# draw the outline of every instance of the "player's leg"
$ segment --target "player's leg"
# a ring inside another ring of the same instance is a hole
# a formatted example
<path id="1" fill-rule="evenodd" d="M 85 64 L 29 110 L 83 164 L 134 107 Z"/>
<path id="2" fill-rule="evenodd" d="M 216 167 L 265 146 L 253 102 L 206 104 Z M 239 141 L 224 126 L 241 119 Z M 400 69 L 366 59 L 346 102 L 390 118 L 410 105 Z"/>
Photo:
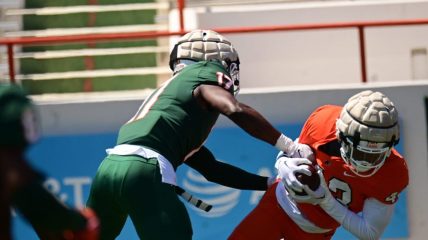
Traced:
<path id="1" fill-rule="evenodd" d="M 241 223 L 237 226 L 227 240 L 240 240 L 244 239 L 249 240 L 257 240 L 261 239 L 268 240 L 278 240 L 283 238 L 281 227 L 282 222 L 278 221 L 278 216 L 280 209 L 276 200 L 275 193 L 275 187 L 271 187 L 265 194 L 258 204 L 244 219 Z"/>
<path id="2" fill-rule="evenodd" d="M 161 177 L 159 167 L 156 159 L 140 159 L 143 161 L 134 161 L 129 171 L 125 182 L 124 195 L 125 196 L 129 214 L 140 238 L 146 240 L 171 239 L 192 240 L 192 230 L 189 216 L 183 203 L 179 200 L 177 195 L 173 186 L 161 182 Z"/>
<path id="3" fill-rule="evenodd" d="M 122 175 L 123 163 L 116 161 L 115 157 L 107 157 L 101 164 L 93 181 L 91 187 L 90 195 L 87 204 L 87 206 L 93 209 L 97 215 L 100 221 L 100 240 L 113 240 L 119 235 L 125 223 L 128 214 L 122 209 L 119 203 L 118 193 L 121 187 L 120 185 L 121 179 L 116 179 Z"/>

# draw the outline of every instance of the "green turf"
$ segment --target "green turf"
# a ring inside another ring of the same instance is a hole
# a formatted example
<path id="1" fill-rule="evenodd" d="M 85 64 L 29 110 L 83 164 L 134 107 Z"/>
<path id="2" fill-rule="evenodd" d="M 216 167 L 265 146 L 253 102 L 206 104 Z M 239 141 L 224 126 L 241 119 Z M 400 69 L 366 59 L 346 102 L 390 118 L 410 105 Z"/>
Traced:
<path id="1" fill-rule="evenodd" d="M 89 69 L 108 69 L 150 67 L 156 66 L 156 56 L 153 52 L 144 54 L 134 54 L 107 56 L 81 57 L 62 58 L 41 60 L 29 59 L 22 59 L 20 62 L 21 73 L 30 74 L 75 71 L 81 71 Z M 72 14 L 52 16 L 38 16 L 30 15 L 24 17 L 23 24 L 25 30 L 38 30 L 54 28 L 68 28 L 112 26 L 146 24 L 153 24 L 156 13 L 156 10 L 145 10 L 143 11 L 109 12 L 92 14 L 88 13 Z M 56 92 L 78 92 L 90 89 L 94 91 L 101 91 L 120 90 L 152 87 L 156 87 L 156 76 L 128 76 L 124 77 L 116 77 L 85 79 L 65 79 L 34 81 L 23 81 L 23 85 L 30 94 L 38 94 Z M 135 40 L 133 41 L 116 41 L 92 43 L 83 43 L 61 44 L 23 47 L 23 52 L 35 52 L 51 50 L 58 50 L 90 48 L 114 48 L 144 46 L 157 46 L 156 40 Z M 83 5 L 88 4 L 92 0 L 26 0 L 26 8 L 38 8 L 50 6 L 66 6 Z M 95 2 L 100 5 L 130 3 L 153 2 L 153 0 L 96 0 Z"/>

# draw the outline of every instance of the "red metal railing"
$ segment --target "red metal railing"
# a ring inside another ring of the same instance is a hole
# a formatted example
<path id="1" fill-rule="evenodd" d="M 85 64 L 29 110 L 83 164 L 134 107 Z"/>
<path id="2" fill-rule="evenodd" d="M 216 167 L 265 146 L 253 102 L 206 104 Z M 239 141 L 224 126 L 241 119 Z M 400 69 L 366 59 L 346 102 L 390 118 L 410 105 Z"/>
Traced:
<path id="1" fill-rule="evenodd" d="M 16 45 L 37 45 L 59 43 L 84 42 L 98 42 L 102 41 L 142 39 L 173 36 L 185 34 L 184 21 L 184 12 L 185 4 L 184 0 L 177 0 L 177 4 L 179 20 L 179 31 L 155 31 L 147 32 L 125 33 L 86 34 L 84 35 L 62 36 L 38 37 L 6 38 L 0 39 L 0 45 L 6 45 L 8 54 L 9 74 L 11 82 L 15 82 L 15 74 L 13 48 Z M 250 27 L 242 27 L 214 28 L 213 30 L 223 34 L 246 33 L 284 31 L 310 30 L 321 29 L 354 28 L 358 29 L 361 64 L 361 76 L 362 82 L 367 82 L 365 48 L 364 28 L 369 27 L 402 26 L 407 25 L 417 25 L 428 24 L 428 19 L 411 19 L 409 20 L 368 21 L 354 22 L 324 23 L 306 24 L 285 25 Z"/>

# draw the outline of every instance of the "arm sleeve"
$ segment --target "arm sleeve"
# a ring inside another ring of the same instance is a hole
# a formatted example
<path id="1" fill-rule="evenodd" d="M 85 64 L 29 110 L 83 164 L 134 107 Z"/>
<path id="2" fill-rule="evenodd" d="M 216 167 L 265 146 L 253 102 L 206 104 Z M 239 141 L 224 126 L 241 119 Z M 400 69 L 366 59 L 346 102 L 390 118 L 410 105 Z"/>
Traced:
<path id="1" fill-rule="evenodd" d="M 365 200 L 363 210 L 361 216 L 349 210 L 332 197 L 320 205 L 326 212 L 343 226 L 348 231 L 360 239 L 379 239 L 390 221 L 392 217 L 394 209 L 394 205 L 382 203 L 375 199 L 371 198 Z"/>
<path id="2" fill-rule="evenodd" d="M 196 170 L 200 173 L 209 181 L 233 188 L 241 189 L 246 190 L 266 190 L 268 186 L 268 177 L 260 176 L 243 170 L 239 168 L 216 160 L 212 153 L 205 147 L 203 146 L 199 151 L 194 154 L 188 159 L 184 162 L 189 166 Z"/>

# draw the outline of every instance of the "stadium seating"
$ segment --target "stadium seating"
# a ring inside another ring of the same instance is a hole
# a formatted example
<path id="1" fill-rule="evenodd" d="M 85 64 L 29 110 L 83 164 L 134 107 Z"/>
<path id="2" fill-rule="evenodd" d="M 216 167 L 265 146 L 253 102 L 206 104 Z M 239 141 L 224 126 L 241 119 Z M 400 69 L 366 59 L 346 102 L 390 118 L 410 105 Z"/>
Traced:
<path id="1" fill-rule="evenodd" d="M 125 41 L 73 44 L 65 44 L 45 46 L 26 46 L 22 48 L 22 52 L 18 51 L 16 56 L 19 60 L 20 72 L 16 77 L 31 94 L 62 92 L 103 91 L 150 88 L 156 87 L 158 79 L 171 71 L 160 64 L 161 59 L 169 50 L 168 46 L 160 44 L 161 40 L 153 40 Z M 116 1 L 112 0 L 98 1 L 92 1 L 98 5 L 91 5 L 91 1 L 56 1 L 27 0 L 24 8 L 6 9 L 6 16 L 22 16 L 23 29 L 5 32 L 4 37 L 64 36 L 80 34 L 99 33 L 132 32 L 167 30 L 167 23 L 161 20 L 156 22 L 163 15 L 167 14 L 170 4 L 166 2 L 140 1 Z"/>

